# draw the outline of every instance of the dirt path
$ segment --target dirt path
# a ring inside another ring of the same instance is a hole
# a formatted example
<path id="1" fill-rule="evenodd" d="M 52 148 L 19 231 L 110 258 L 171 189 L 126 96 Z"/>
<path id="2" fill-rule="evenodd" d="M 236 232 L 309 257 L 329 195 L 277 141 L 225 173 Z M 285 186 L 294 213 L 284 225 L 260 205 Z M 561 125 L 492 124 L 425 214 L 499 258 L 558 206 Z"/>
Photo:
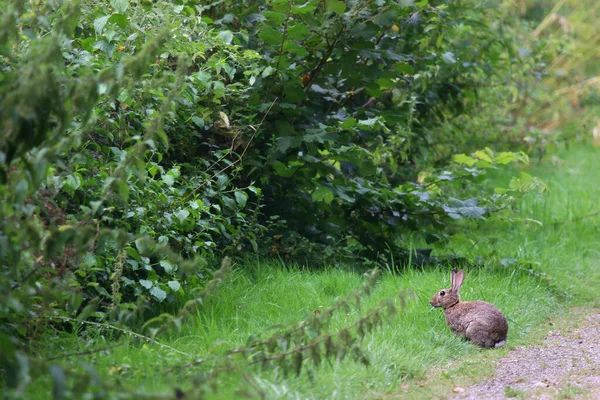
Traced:
<path id="1" fill-rule="evenodd" d="M 600 399 L 600 311 L 596 309 L 591 310 L 573 309 L 567 324 L 550 332 L 544 339 L 542 345 L 519 347 L 510 352 L 507 356 L 496 361 L 494 377 L 473 386 L 462 388 L 454 388 L 454 399 L 492 399 L 515 398 L 540 399 L 570 398 L 577 399 Z"/>

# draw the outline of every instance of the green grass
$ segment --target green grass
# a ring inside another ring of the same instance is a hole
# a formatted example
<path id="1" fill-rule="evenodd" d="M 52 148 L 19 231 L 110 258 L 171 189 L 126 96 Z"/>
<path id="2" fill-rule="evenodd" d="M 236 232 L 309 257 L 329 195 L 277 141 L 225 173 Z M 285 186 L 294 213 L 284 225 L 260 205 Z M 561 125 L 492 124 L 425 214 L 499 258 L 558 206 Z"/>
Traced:
<path id="1" fill-rule="evenodd" d="M 365 336 L 362 346 L 370 353 L 371 365 L 367 368 L 349 358 L 340 363 L 324 364 L 310 375 L 304 372 L 299 376 L 276 377 L 272 370 L 251 369 L 245 372 L 254 377 L 251 385 L 238 376 L 226 375 L 216 381 L 220 390 L 213 398 L 238 398 L 246 394 L 252 397 L 281 398 L 380 398 L 399 393 L 420 381 L 431 368 L 441 366 L 458 357 L 460 369 L 451 373 L 477 376 L 489 373 L 489 365 L 483 361 L 503 354 L 513 346 L 530 343 L 536 336 L 532 334 L 548 316 L 567 305 L 597 305 L 600 277 L 600 237 L 597 232 L 600 216 L 585 216 L 600 209 L 600 184 L 596 175 L 600 168 L 600 151 L 587 146 L 557 154 L 561 162 L 549 160 L 527 171 L 545 180 L 550 190 L 547 195 L 527 197 L 521 207 L 521 218 L 533 218 L 543 223 L 503 222 L 485 223 L 475 231 L 468 233 L 473 243 L 455 243 L 449 248 L 474 260 L 481 256 L 483 267 L 468 270 L 462 293 L 463 300 L 482 299 L 496 304 L 507 316 L 510 325 L 507 349 L 482 351 L 453 335 L 446 326 L 441 310 L 430 310 L 429 299 L 438 289 L 449 286 L 449 269 L 408 270 L 400 275 L 385 273 L 372 294 L 363 300 L 362 311 L 376 305 L 380 299 L 393 297 L 400 289 L 410 288 L 413 293 L 392 323 Z M 179 352 L 155 343 L 125 345 L 106 352 L 77 357 L 79 361 L 94 366 L 104 382 L 143 393 L 161 392 L 171 399 L 175 387 L 185 391 L 195 384 L 203 367 L 194 366 L 178 370 L 173 368 L 199 358 L 243 345 L 251 335 L 267 337 L 275 325 L 292 323 L 304 319 L 314 311 L 331 305 L 338 296 L 345 296 L 362 284 L 358 273 L 334 269 L 315 272 L 271 262 L 249 262 L 237 266 L 217 292 L 181 329 L 159 340 Z M 84 334 L 50 338 L 36 349 L 44 358 L 103 346 L 111 342 L 110 332 L 104 331 L 107 336 Z M 49 380 L 39 379 L 29 388 L 28 397 L 39 399 L 52 397 Z M 331 329 L 344 327 L 356 320 L 362 312 L 354 310 L 336 313 Z M 511 258 L 519 261 L 505 267 L 500 260 Z M 431 392 L 421 390 L 418 397 L 428 398 Z M 506 176 L 498 176 L 498 182 L 507 180 Z"/>

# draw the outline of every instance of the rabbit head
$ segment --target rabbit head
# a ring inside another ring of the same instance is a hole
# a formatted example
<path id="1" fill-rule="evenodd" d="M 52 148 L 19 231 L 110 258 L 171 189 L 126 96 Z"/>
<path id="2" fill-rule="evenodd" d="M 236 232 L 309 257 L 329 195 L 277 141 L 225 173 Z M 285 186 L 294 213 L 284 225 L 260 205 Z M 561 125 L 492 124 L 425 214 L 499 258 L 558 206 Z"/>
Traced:
<path id="1" fill-rule="evenodd" d="M 460 271 L 452 270 L 451 279 L 451 288 L 443 289 L 439 291 L 431 298 L 430 302 L 431 306 L 436 307 L 441 307 L 445 309 L 454 305 L 460 302 L 459 289 L 463 283 L 464 277 L 464 273 L 461 269 Z"/>

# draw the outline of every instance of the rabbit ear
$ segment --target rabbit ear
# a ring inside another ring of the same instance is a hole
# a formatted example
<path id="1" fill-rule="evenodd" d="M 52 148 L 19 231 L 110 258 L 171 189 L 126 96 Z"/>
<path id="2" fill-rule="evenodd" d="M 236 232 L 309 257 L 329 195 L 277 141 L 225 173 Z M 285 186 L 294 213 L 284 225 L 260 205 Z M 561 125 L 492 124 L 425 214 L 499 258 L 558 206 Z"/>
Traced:
<path id="1" fill-rule="evenodd" d="M 457 271 L 453 270 L 452 273 L 452 290 L 456 292 L 458 292 L 463 283 L 464 279 L 464 272 L 463 270 Z"/>

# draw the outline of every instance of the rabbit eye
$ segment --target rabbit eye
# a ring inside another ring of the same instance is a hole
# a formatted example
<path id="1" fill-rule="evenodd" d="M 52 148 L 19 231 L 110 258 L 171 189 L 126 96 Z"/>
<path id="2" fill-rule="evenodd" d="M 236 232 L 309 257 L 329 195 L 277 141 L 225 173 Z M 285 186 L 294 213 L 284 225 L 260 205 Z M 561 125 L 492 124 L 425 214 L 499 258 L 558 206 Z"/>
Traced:
<path id="1" fill-rule="evenodd" d="M 445 291 L 441 290 L 443 291 L 440 291 L 439 295 L 440 293 L 440 296 L 444 296 L 446 294 Z"/>

